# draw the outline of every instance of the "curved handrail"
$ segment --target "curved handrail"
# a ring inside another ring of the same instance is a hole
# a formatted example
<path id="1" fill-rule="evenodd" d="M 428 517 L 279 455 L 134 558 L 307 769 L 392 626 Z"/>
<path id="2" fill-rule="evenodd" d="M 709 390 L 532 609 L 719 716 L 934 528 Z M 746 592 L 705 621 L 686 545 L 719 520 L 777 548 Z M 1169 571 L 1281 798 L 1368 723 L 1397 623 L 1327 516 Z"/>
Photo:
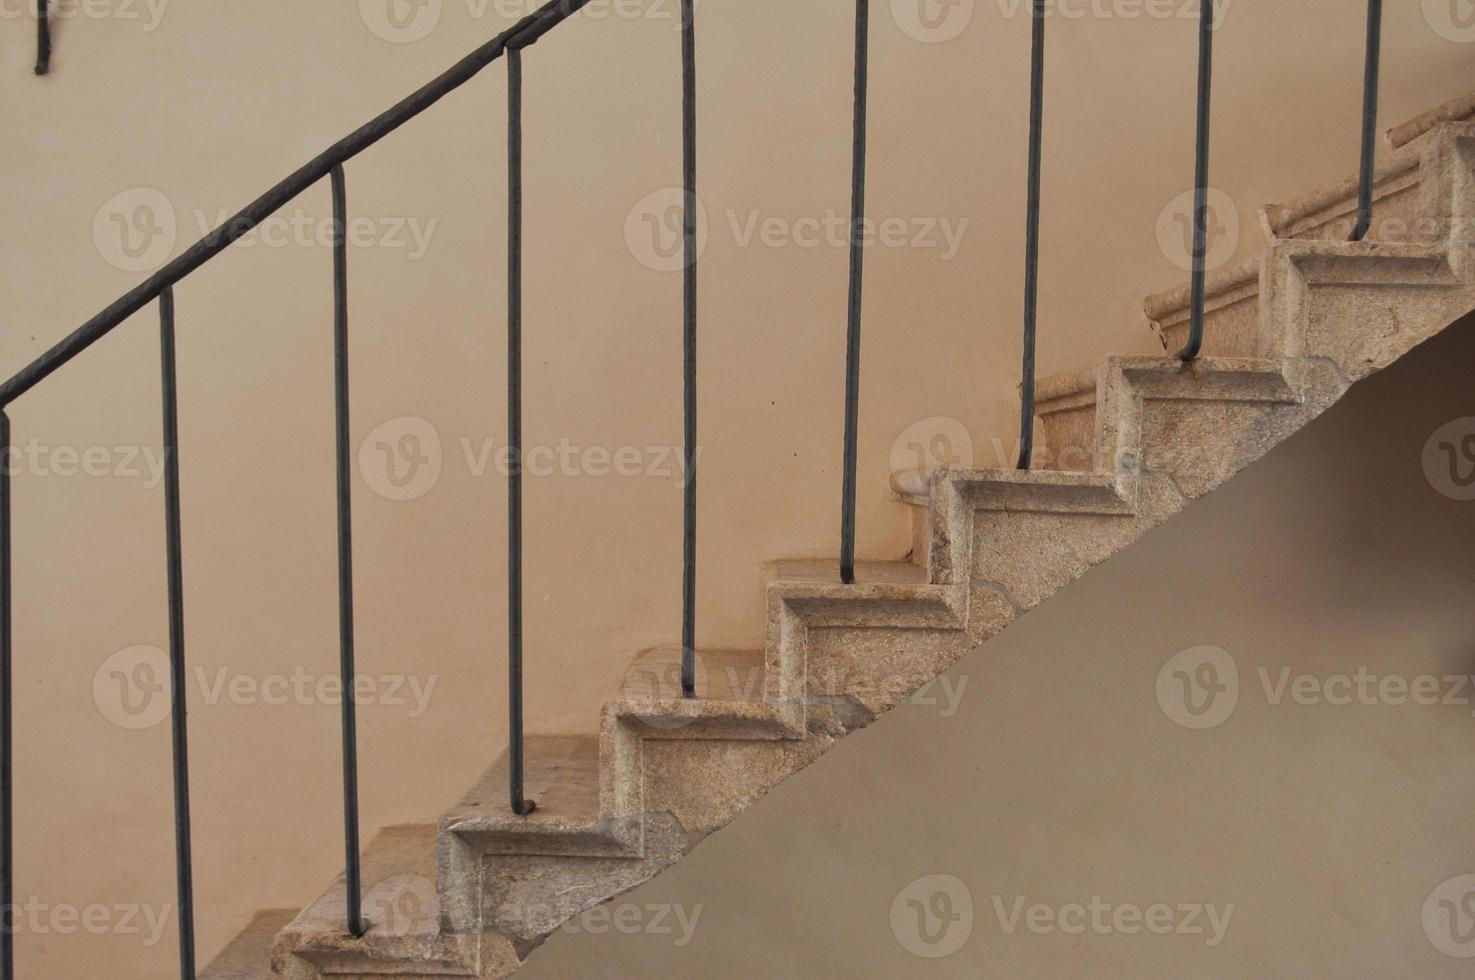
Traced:
<path id="1" fill-rule="evenodd" d="M 342 165 L 416 117 L 467 82 L 511 48 L 526 48 L 587 4 L 590 0 L 552 0 L 461 60 L 455 66 L 340 141 L 276 185 L 30 363 L 0 386 L 0 409 L 4 409 L 181 280 L 237 241 L 304 191 Z"/>

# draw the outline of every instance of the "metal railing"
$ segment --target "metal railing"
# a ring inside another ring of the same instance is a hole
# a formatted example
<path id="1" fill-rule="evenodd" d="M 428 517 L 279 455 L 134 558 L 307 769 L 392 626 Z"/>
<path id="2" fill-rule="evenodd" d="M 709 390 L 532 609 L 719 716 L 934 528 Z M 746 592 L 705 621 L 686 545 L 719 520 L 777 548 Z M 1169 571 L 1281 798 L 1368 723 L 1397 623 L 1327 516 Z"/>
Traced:
<path id="1" fill-rule="evenodd" d="M 508 65 L 508 540 L 509 805 L 523 817 L 537 807 L 524 793 L 522 346 L 523 308 L 523 51 L 590 1 L 552 0 L 286 178 L 0 385 L 0 661 L 0 909 L 0 980 L 14 979 L 13 688 L 11 405 L 149 303 L 159 302 L 163 421 L 174 803 L 181 976 L 195 977 L 182 542 L 180 523 L 179 438 L 173 287 L 309 188 L 328 178 L 332 195 L 337 536 L 341 683 L 345 692 L 354 691 L 355 668 L 351 484 L 349 475 L 350 407 L 346 164 L 463 85 L 504 54 Z M 694 0 L 681 0 L 683 208 L 683 402 L 686 476 L 683 504 L 681 696 L 695 698 L 697 511 L 697 104 Z M 866 201 L 869 1 L 856 0 L 850 236 L 846 334 L 840 578 L 846 585 L 856 582 L 855 532 Z M 1020 470 L 1032 466 L 1038 305 L 1047 0 L 1031 0 L 1031 50 Z M 1202 351 L 1207 248 L 1209 135 L 1215 5 L 1203 0 L 1200 16 L 1190 331 L 1181 359 L 1192 362 Z M 345 695 L 341 712 L 347 931 L 361 937 L 371 925 L 362 915 L 355 699 Z M 1353 240 L 1362 240 L 1371 225 L 1382 0 L 1369 0 L 1358 215 Z M 38 74 L 49 61 L 47 0 L 40 0 Z"/>
<path id="2" fill-rule="evenodd" d="M 37 34 L 37 58 L 34 73 L 39 76 L 49 75 L 52 50 L 52 45 L 50 25 L 50 0 L 36 0 Z"/>
<path id="3" fill-rule="evenodd" d="M 1351 241 L 1362 241 L 1371 227 L 1380 73 L 1382 17 L 1383 0 L 1368 0 L 1364 81 L 1363 122 L 1360 172 L 1358 216 Z"/>
<path id="4" fill-rule="evenodd" d="M 509 144 L 519 143 L 521 52 L 590 2 L 589 0 L 552 0 L 308 163 L 81 326 L 0 386 L 0 980 L 14 980 L 12 504 L 11 448 L 14 446 L 8 407 L 150 303 L 159 302 L 165 460 L 166 559 L 180 976 L 193 980 L 196 971 L 181 522 L 174 286 L 291 201 L 327 177 L 333 206 L 334 375 L 337 480 L 340 677 L 345 693 L 355 690 L 345 164 L 470 80 L 499 57 L 508 54 L 510 91 L 519 111 L 511 117 Z M 362 916 L 362 874 L 360 869 L 356 700 L 348 693 L 341 700 L 347 929 L 350 934 L 362 937 L 371 924 Z M 514 807 L 521 816 L 531 811 L 532 805 L 521 800 L 523 720 L 521 715 L 520 492 L 513 498 L 509 562 L 519 572 L 508 585 L 515 612 L 509 646 L 510 684 L 514 709 L 509 719 Z M 520 329 L 520 154 L 508 160 L 513 200 L 519 205 L 509 216 L 509 347 L 515 355 Z M 516 361 L 509 361 L 509 426 L 521 422 Z M 44 0 L 38 74 L 44 69 L 48 49 Z M 520 460 L 514 455 L 513 486 L 520 491 Z M 689 605 L 684 625 L 689 638 L 694 631 Z M 688 313 L 688 330 L 694 340 L 694 308 Z M 685 579 L 695 582 L 689 563 Z M 694 263 L 687 279 L 694 284 Z"/>
<path id="5" fill-rule="evenodd" d="M 1021 411 L 1020 452 L 1016 468 L 1027 471 L 1032 466 L 1036 393 L 1036 347 L 1038 304 L 1040 221 L 1041 204 L 1046 0 L 1033 0 L 1031 8 L 1032 25 L 1029 124 L 1029 157 L 1027 171 L 1025 281 L 1023 343 L 1023 371 L 1021 385 Z"/>
<path id="6" fill-rule="evenodd" d="M 852 160 L 852 205 L 850 225 L 850 252 L 845 382 L 840 571 L 843 584 L 855 583 L 855 549 L 860 367 L 863 287 L 865 199 L 867 151 L 869 32 L 869 0 L 856 1 Z"/>

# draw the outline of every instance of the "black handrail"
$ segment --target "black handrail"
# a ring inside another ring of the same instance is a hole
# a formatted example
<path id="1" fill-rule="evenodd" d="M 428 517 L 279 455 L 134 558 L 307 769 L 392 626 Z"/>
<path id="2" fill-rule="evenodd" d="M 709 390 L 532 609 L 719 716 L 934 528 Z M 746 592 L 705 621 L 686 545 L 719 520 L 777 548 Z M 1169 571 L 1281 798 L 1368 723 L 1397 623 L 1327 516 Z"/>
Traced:
<path id="1" fill-rule="evenodd" d="M 508 479 L 508 508 L 509 752 L 510 808 L 519 816 L 529 815 L 537 804 L 524 796 L 523 681 L 523 529 L 522 362 L 521 349 L 522 305 L 522 66 L 520 48 L 513 47 L 508 52 L 508 190 L 507 377 L 509 466 Z"/>
<path id="2" fill-rule="evenodd" d="M 1201 0 L 1199 30 L 1198 87 L 1196 129 L 1196 147 L 1191 287 L 1190 292 L 1190 325 L 1188 342 L 1178 355 L 1184 362 L 1193 362 L 1199 355 L 1203 346 L 1206 290 L 1208 195 L 1213 43 L 1215 12 L 1214 0 Z"/>
<path id="3" fill-rule="evenodd" d="M 868 0 L 856 0 L 852 171 L 852 203 L 850 227 L 850 254 L 846 362 L 844 444 L 842 458 L 842 496 L 840 573 L 843 584 L 855 583 L 855 544 L 857 463 L 863 275 L 867 130 L 869 6 Z"/>
<path id="4" fill-rule="evenodd" d="M 37 0 L 37 61 L 34 69 L 35 75 L 42 76 L 49 74 L 52 46 L 50 23 L 49 0 Z"/>
<path id="5" fill-rule="evenodd" d="M 1361 147 L 1359 199 L 1358 216 L 1351 240 L 1355 242 L 1365 238 L 1371 227 L 1379 88 L 1382 18 L 1382 0 L 1369 0 L 1367 13 L 1362 142 Z"/>
<path id="6" fill-rule="evenodd" d="M 195 978 L 195 943 L 188 745 L 186 656 L 184 622 L 179 443 L 174 297 L 172 287 L 164 289 L 159 296 L 160 326 L 161 384 L 163 399 L 163 440 L 165 477 L 166 540 L 172 749 L 176 847 L 176 876 L 179 924 L 178 935 L 182 978 Z"/>
<path id="7" fill-rule="evenodd" d="M 1045 36 L 1046 11 L 1045 0 L 1033 0 L 1029 130 L 1029 152 L 1026 212 L 1026 247 L 1020 449 L 1017 465 L 1018 470 L 1029 470 L 1032 464 L 1036 399 L 1036 349 L 1041 190 Z"/>
<path id="8" fill-rule="evenodd" d="M 683 214 L 684 257 L 683 314 L 685 485 L 683 523 L 683 561 L 682 688 L 683 698 L 695 698 L 695 627 L 697 516 L 697 309 L 698 217 L 697 213 L 696 86 L 694 0 L 682 0 L 683 178 L 684 183 Z"/>
<path id="9" fill-rule="evenodd" d="M 346 177 L 342 166 L 335 166 L 330 173 L 333 223 L 334 361 L 335 389 L 335 442 L 337 497 L 341 708 L 346 904 L 349 931 L 358 938 L 368 929 L 362 914 L 359 825 L 356 704 L 354 696 L 356 672 L 355 663 L 354 598 L 352 546 L 352 501 L 350 471 L 350 394 L 348 313 Z"/>

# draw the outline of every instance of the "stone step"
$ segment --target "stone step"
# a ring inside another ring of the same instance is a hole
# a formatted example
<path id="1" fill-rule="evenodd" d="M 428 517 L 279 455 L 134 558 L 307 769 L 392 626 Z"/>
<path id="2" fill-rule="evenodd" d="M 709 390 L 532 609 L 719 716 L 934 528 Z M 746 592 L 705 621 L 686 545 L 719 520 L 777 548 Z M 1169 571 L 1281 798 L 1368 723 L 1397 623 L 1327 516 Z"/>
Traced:
<path id="1" fill-rule="evenodd" d="M 1373 188 L 1373 222 L 1367 237 L 1370 242 L 1433 242 L 1448 230 L 1439 226 L 1430 210 L 1445 188 L 1429 186 L 1447 176 L 1436 168 L 1424 168 L 1425 156 L 1438 137 L 1440 127 L 1475 121 L 1475 93 L 1466 93 L 1389 130 L 1385 136 L 1391 152 L 1375 169 Z M 1268 205 L 1261 212 L 1261 225 L 1268 238 L 1349 241 L 1355 225 L 1359 201 L 1361 174 L 1354 174 L 1338 182 L 1309 191 L 1285 203 Z"/>
<path id="2" fill-rule="evenodd" d="M 915 507 L 926 508 L 932 503 L 938 479 L 947 479 L 967 503 L 979 510 L 1022 511 L 1077 513 L 1130 513 L 1132 504 L 1119 488 L 1117 480 L 1110 474 L 1085 471 L 978 469 L 954 469 L 940 472 L 923 481 L 912 471 L 893 474 L 892 488 L 903 501 Z"/>
<path id="3" fill-rule="evenodd" d="M 272 980 L 272 950 L 279 933 L 297 917 L 299 910 L 268 910 L 257 913 L 248 925 L 199 975 L 200 980 Z"/>
<path id="4" fill-rule="evenodd" d="M 1370 241 L 1402 242 L 1430 240 L 1439 230 L 1434 222 L 1423 222 L 1426 201 L 1422 193 L 1426 176 L 1421 167 L 1421 146 L 1409 145 L 1393 153 L 1389 160 L 1377 166 L 1374 173 L 1373 220 L 1366 237 Z M 1355 228 L 1359 205 L 1361 175 L 1353 175 L 1337 183 L 1313 190 L 1284 203 L 1264 206 L 1260 215 L 1262 227 L 1268 238 L 1349 241 Z"/>
<path id="5" fill-rule="evenodd" d="M 698 649 L 695 654 L 695 697 L 700 700 L 723 702 L 759 702 L 763 701 L 764 653 L 760 650 L 741 651 Z M 637 655 L 627 670 L 620 689 L 620 700 L 650 702 L 682 699 L 682 647 L 673 645 L 650 649 Z"/>
<path id="6" fill-rule="evenodd" d="M 314 967 L 337 974 L 387 974 L 395 971 L 387 965 L 412 962 L 426 975 L 468 976 L 475 953 L 475 935 L 443 935 L 440 926 L 441 911 L 436 876 L 436 828 L 431 825 L 405 825 L 384 828 L 361 854 L 362 910 L 370 925 L 364 937 L 354 938 L 346 929 L 345 877 L 341 875 L 318 899 L 302 911 L 277 935 L 272 963 L 277 973 L 290 977 L 301 975 L 292 958 L 303 959 Z"/>
<path id="7" fill-rule="evenodd" d="M 911 628 L 962 629 L 965 612 L 959 605 L 961 598 L 953 588 L 929 583 L 927 569 L 911 561 L 869 561 L 856 563 L 856 584 L 842 584 L 837 559 L 791 559 L 770 563 L 765 571 L 769 614 L 768 650 L 775 650 L 785 623 L 791 618 L 808 628 Z"/>
<path id="8" fill-rule="evenodd" d="M 1207 356 L 1261 356 L 1259 287 L 1262 258 L 1257 256 L 1206 276 L 1203 354 Z M 1148 296 L 1144 302 L 1144 310 L 1152 328 L 1158 336 L 1166 353 L 1172 355 L 1182 350 L 1189 339 L 1191 287 L 1185 284 Z"/>
<path id="9" fill-rule="evenodd" d="M 1436 244 L 1449 238 L 1452 218 L 1470 219 L 1457 197 L 1470 179 L 1452 145 L 1475 120 L 1475 94 L 1469 92 L 1389 131 L 1387 138 L 1394 152 L 1374 171 L 1373 222 L 1367 241 L 1394 244 Z M 1261 325 L 1259 288 L 1262 254 L 1212 273 L 1206 279 L 1204 354 L 1229 356 L 1263 356 L 1270 352 Z M 1355 224 L 1361 175 L 1353 175 L 1336 183 L 1317 188 L 1281 204 L 1266 205 L 1260 212 L 1260 223 L 1267 241 L 1294 240 L 1348 241 Z M 1146 314 L 1167 352 L 1176 353 L 1187 342 L 1191 287 L 1186 283 L 1149 296 L 1144 303 Z"/>
<path id="10" fill-rule="evenodd" d="M 634 853 L 635 843 L 600 811 L 600 741 L 597 735 L 541 736 L 528 736 L 525 741 L 525 792 L 538 806 L 525 818 L 512 812 L 509 796 L 509 756 L 505 753 L 483 775 L 462 799 L 443 814 L 440 824 L 444 835 L 451 835 L 474 855 L 509 854 L 552 856 L 625 856 Z"/>
<path id="11" fill-rule="evenodd" d="M 1098 415 L 1102 403 L 1115 406 L 1117 411 L 1137 412 L 1135 399 L 1188 402 L 1293 404 L 1300 399 L 1279 362 L 1270 359 L 1205 356 L 1186 367 L 1178 358 L 1111 355 L 1097 372 L 1064 374 L 1042 379 L 1037 386 L 1042 398 L 1037 404 L 1042 450 L 1040 455 L 1045 461 L 1087 459 L 1103 474 L 1119 474 L 1139 469 L 1138 460 L 1117 458 L 1121 433 L 1100 430 Z M 1111 398 L 1110 385 L 1129 386 L 1121 398 Z M 1141 425 L 1141 419 L 1113 419 L 1114 425 Z"/>
<path id="12" fill-rule="evenodd" d="M 871 586 L 890 587 L 922 586 L 927 584 L 925 572 L 914 564 L 904 561 L 861 561 L 856 564 L 856 584 L 849 587 L 841 583 L 838 559 L 787 559 L 768 563 L 767 577 L 770 584 L 800 587 L 813 586 L 820 590 L 827 586 L 833 586 L 838 594 L 843 594 L 844 590 L 862 589 Z"/>
<path id="13" fill-rule="evenodd" d="M 681 695 L 681 647 L 669 646 L 646 651 L 636 656 L 625 676 L 618 697 L 605 704 L 606 729 L 614 725 L 636 725 L 638 736 L 647 739 L 756 740 L 793 739 L 804 737 L 804 714 L 802 705 L 778 704 L 779 691 L 770 689 L 767 659 L 764 651 L 697 650 L 695 660 L 695 698 L 687 699 Z"/>

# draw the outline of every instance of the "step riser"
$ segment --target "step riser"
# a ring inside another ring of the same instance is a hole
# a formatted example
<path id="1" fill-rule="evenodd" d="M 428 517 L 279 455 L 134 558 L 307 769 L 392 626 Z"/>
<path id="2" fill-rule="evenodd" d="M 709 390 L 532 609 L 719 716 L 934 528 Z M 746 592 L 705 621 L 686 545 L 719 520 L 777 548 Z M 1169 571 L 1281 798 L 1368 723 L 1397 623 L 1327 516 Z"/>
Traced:
<path id="1" fill-rule="evenodd" d="M 1038 406 L 1037 412 L 1039 423 L 1034 464 L 1036 468 L 1072 472 L 1093 472 L 1097 470 L 1096 447 L 1098 443 L 1096 427 L 1097 408 L 1094 389 L 1076 397 L 1058 399 Z"/>
<path id="2" fill-rule="evenodd" d="M 1206 296 L 1204 322 L 1204 338 L 1201 352 L 1203 356 L 1238 357 L 1264 357 L 1264 343 L 1261 336 L 1261 307 L 1259 295 L 1258 263 L 1252 275 L 1246 274 L 1243 281 L 1227 284 L 1225 288 Z M 1165 353 L 1176 354 L 1186 347 L 1190 334 L 1190 319 L 1188 307 L 1184 307 L 1164 314 L 1161 319 L 1152 319 L 1152 326 L 1159 338 Z"/>

